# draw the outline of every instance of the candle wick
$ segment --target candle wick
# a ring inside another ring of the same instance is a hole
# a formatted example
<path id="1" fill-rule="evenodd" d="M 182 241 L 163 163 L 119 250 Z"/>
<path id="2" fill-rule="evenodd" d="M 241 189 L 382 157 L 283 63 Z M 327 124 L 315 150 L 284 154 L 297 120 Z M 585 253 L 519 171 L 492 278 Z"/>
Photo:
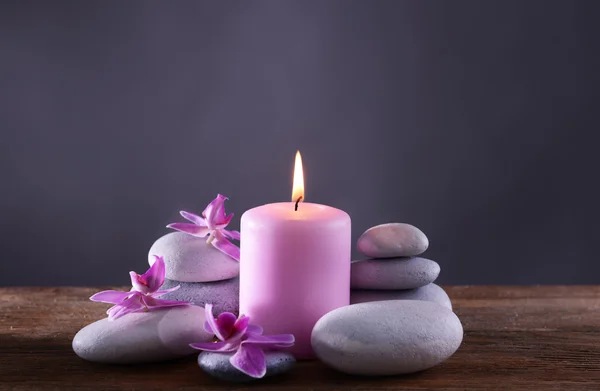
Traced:
<path id="1" fill-rule="evenodd" d="M 301 201 L 303 197 L 301 195 L 297 200 L 295 204 L 295 211 L 299 210 L 298 209 L 299 202 Z"/>

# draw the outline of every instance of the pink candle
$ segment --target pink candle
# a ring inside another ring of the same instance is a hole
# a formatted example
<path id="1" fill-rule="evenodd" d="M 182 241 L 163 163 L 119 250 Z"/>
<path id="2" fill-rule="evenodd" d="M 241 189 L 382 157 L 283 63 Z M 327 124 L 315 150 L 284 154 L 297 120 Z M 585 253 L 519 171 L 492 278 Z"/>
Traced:
<path id="1" fill-rule="evenodd" d="M 349 305 L 351 241 L 351 221 L 349 215 L 343 211 L 328 206 L 310 203 L 284 202 L 260 206 L 243 213 L 241 220 L 240 292 L 240 313 L 251 317 L 251 322 L 262 326 L 267 334 L 294 334 L 297 343 L 290 350 L 299 360 L 313 357 L 310 341 L 311 330 L 320 317 L 336 308 Z M 300 157 L 297 153 L 293 196 L 296 201 L 304 196 L 303 182 L 298 179 L 298 171 L 302 177 Z"/>

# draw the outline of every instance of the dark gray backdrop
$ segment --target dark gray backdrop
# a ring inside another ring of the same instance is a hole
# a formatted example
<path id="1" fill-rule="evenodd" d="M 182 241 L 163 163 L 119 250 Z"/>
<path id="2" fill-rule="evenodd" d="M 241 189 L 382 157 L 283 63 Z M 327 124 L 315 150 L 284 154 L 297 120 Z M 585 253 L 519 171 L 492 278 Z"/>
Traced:
<path id="1" fill-rule="evenodd" d="M 598 283 L 600 268 L 597 255 L 598 154 L 600 63 L 598 56 L 600 1 L 254 1 L 223 2 L 179 1 L 3 1 L 0 6 L 0 240 L 1 248 L 0 285 L 71 285 L 128 283 L 128 270 L 145 271 L 148 248 L 182 209 L 199 212 L 219 191 L 231 198 L 226 207 L 236 214 L 234 227 L 245 209 L 265 203 L 290 199 L 294 150 L 303 152 L 308 200 L 338 207 L 352 215 L 355 240 L 368 226 L 393 221 L 414 223 L 430 237 L 431 246 L 426 255 L 440 263 L 442 284 Z"/>

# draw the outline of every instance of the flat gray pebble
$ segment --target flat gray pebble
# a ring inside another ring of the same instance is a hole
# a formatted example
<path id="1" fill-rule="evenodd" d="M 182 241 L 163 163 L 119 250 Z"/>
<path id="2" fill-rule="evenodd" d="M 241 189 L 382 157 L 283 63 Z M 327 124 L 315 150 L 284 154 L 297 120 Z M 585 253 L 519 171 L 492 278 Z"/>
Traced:
<path id="1" fill-rule="evenodd" d="M 377 258 L 404 257 L 418 255 L 426 251 L 429 245 L 429 241 L 426 235 L 419 229 L 413 225 L 402 223 L 389 223 L 376 226 L 369 229 L 363 233 L 357 242 L 357 249 L 363 254 L 368 257 Z"/>
<path id="2" fill-rule="evenodd" d="M 198 364 L 205 372 L 218 379 L 235 382 L 247 382 L 261 380 L 247 375 L 232 366 L 228 359 L 235 353 L 202 352 L 198 358 Z M 293 368 L 296 362 L 294 356 L 290 353 L 279 351 L 273 351 L 269 352 L 265 352 L 265 358 L 267 369 L 266 377 L 278 375 L 286 372 Z"/>
<path id="3" fill-rule="evenodd" d="M 393 300 L 421 300 L 434 302 L 452 310 L 452 306 L 451 301 L 447 294 L 442 288 L 435 284 L 431 283 L 422 287 L 408 290 L 367 290 L 355 289 L 351 290 L 350 303 L 354 304 L 366 302 Z"/>
<path id="4" fill-rule="evenodd" d="M 463 338 L 463 328 L 458 318 L 452 311 L 435 303 L 426 301 L 397 300 L 356 304 L 340 308 L 328 313 L 317 322 L 312 332 L 311 343 L 317 357 L 331 367 L 345 373 L 372 376 L 405 374 L 421 371 L 432 367 L 448 359 L 459 347 Z"/>
<path id="5" fill-rule="evenodd" d="M 186 306 L 141 313 L 131 313 L 112 321 L 105 318 L 89 325 L 80 330 L 75 336 L 72 343 L 73 350 L 80 357 L 88 361 L 113 364 L 132 364 L 163 361 L 192 354 L 197 351 L 189 346 L 190 342 L 210 342 L 214 336 L 204 331 L 205 313 L 203 308 L 195 306 Z"/>
<path id="6" fill-rule="evenodd" d="M 165 289 L 180 285 L 180 289 L 162 296 L 159 298 L 174 300 L 187 301 L 203 307 L 206 303 L 210 303 L 214 305 L 213 313 L 216 315 L 222 312 L 231 312 L 238 315 L 239 309 L 239 276 L 231 279 L 222 281 L 199 283 L 188 283 L 166 279 L 161 289 Z"/>
<path id="7" fill-rule="evenodd" d="M 164 257 L 166 273 L 166 278 L 186 282 L 206 282 L 230 279 L 239 275 L 239 262 L 218 250 L 213 245 L 206 242 L 206 238 L 200 238 L 181 232 L 173 232 L 163 236 L 156 241 L 149 250 L 148 261 L 151 266 L 154 261 L 154 255 Z"/>
<path id="8" fill-rule="evenodd" d="M 440 273 L 440 268 L 438 264 L 431 260 L 418 257 L 413 257 L 409 258 L 375 259 L 353 261 L 351 265 L 351 287 L 361 289 L 395 290 L 400 289 L 412 289 L 424 286 L 435 281 Z"/>

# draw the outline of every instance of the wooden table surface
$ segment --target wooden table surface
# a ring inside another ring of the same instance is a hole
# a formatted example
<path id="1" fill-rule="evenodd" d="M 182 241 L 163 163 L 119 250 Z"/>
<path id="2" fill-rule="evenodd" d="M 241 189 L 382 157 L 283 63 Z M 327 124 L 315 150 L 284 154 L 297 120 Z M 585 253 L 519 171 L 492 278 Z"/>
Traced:
<path id="1" fill-rule="evenodd" d="M 351 376 L 336 372 L 317 361 L 299 363 L 295 369 L 282 376 L 264 379 L 252 384 L 236 384 L 223 382 L 210 378 L 197 367 L 194 356 L 164 363 L 133 366 L 117 366 L 89 363 L 78 358 L 71 349 L 71 341 L 76 332 L 85 325 L 103 317 L 107 306 L 86 300 L 90 295 L 105 288 L 0 288 L 0 390 L 247 390 L 422 390 L 429 389 L 464 390 L 600 390 L 600 286 L 556 286 L 534 287 L 458 286 L 446 288 L 464 327 L 465 334 L 462 346 L 448 361 L 427 371 L 412 375 L 374 378 Z"/>

